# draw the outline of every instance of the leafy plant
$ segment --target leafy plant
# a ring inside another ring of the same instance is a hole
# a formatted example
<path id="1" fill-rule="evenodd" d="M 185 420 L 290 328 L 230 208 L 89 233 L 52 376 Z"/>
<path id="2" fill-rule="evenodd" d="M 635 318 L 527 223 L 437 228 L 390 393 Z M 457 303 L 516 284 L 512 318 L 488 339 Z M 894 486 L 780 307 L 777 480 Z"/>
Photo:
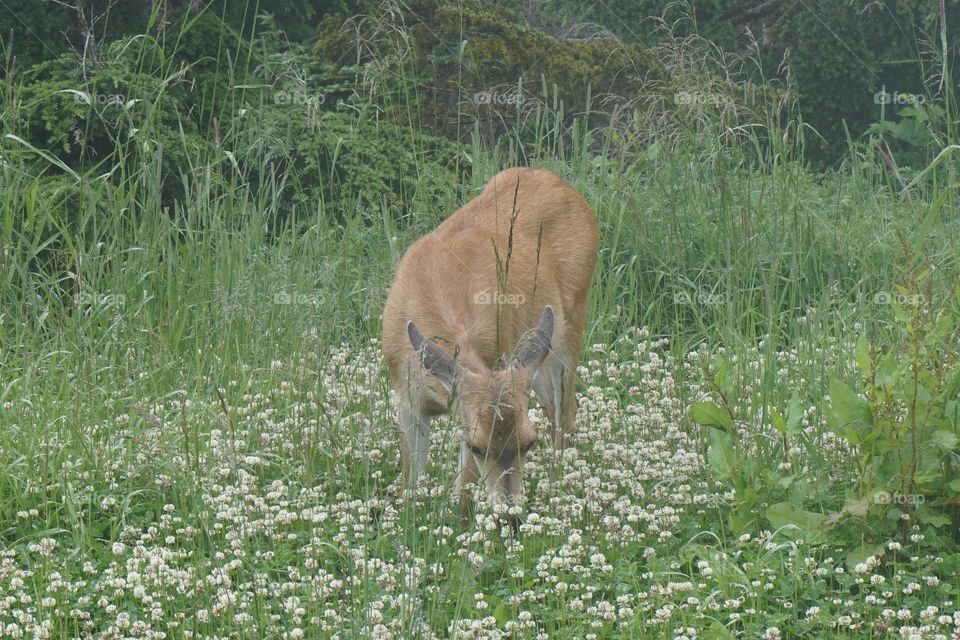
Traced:
<path id="1" fill-rule="evenodd" d="M 899 531 L 902 544 L 907 544 L 913 523 L 945 533 L 949 524 L 955 540 L 960 514 L 960 371 L 958 331 L 960 324 L 960 287 L 936 305 L 941 297 L 925 284 L 932 271 L 930 267 L 906 267 L 892 291 L 884 295 L 893 311 L 900 339 L 887 346 L 870 346 L 862 334 L 856 346 L 856 361 L 859 372 L 857 391 L 838 379 L 832 379 L 825 414 L 828 426 L 855 447 L 856 487 L 848 496 L 847 513 L 864 513 L 867 534 L 879 539 Z M 907 248 L 909 262 L 914 261 Z"/>
<path id="2" fill-rule="evenodd" d="M 849 558 L 853 565 L 897 536 L 901 545 L 925 541 L 932 546 L 941 546 L 948 531 L 956 533 L 960 515 L 960 289 L 938 294 L 930 282 L 932 267 L 918 267 L 910 249 L 903 243 L 907 258 L 890 292 L 880 292 L 873 303 L 890 305 L 896 333 L 881 344 L 871 346 L 862 333 L 856 344 L 854 357 L 859 374 L 853 386 L 834 376 L 829 382 L 829 397 L 822 408 L 826 427 L 849 445 L 851 488 L 840 493 L 824 478 L 801 478 L 791 472 L 790 445 L 803 439 L 804 410 L 797 392 L 791 395 L 784 414 L 772 409 L 769 418 L 780 439 L 781 459 L 756 455 L 757 444 L 746 439 L 736 409 L 739 404 L 726 361 L 715 357 L 709 369 L 719 403 L 703 402 L 692 405 L 692 420 L 710 428 L 706 461 L 714 479 L 731 485 L 736 495 L 729 524 L 736 534 L 758 525 L 758 515 L 781 534 L 814 542 L 830 541 L 851 548 Z"/>

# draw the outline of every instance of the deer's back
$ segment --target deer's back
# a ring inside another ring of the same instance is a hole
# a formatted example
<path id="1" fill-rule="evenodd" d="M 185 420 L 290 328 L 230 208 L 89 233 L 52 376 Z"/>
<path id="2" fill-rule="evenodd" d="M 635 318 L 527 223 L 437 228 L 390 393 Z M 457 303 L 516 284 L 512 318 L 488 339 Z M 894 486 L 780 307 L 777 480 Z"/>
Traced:
<path id="1" fill-rule="evenodd" d="M 391 370 L 411 349 L 406 341 L 406 322 L 413 320 L 424 335 L 436 337 L 445 348 L 468 339 L 490 367 L 499 354 L 510 351 L 523 332 L 533 326 L 546 304 L 554 306 L 563 339 L 563 329 L 582 331 L 583 327 L 568 327 L 570 320 L 583 316 L 600 239 L 595 215 L 584 198 L 570 185 L 546 169 L 513 168 L 499 173 L 488 183 L 483 192 L 410 247 L 400 263 L 384 311 L 384 352 Z"/>

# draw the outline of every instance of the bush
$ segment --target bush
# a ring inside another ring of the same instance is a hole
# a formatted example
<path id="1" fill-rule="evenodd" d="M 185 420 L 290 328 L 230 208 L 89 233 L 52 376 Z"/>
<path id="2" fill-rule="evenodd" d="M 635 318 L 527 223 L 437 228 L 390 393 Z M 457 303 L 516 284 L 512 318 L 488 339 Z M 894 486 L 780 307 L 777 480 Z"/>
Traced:
<path id="1" fill-rule="evenodd" d="M 319 60 L 344 62 L 344 50 L 357 51 L 381 97 L 405 92 L 402 84 L 414 76 L 421 86 L 414 97 L 418 105 L 419 125 L 456 137 L 459 128 L 472 126 L 471 120 L 464 121 L 462 102 L 473 102 L 476 118 L 495 122 L 503 118 L 512 119 L 524 100 L 539 94 L 544 83 L 570 111 L 586 108 L 587 96 L 607 93 L 628 98 L 643 90 L 643 77 L 658 65 L 648 49 L 639 43 L 625 43 L 603 30 L 573 38 L 555 36 L 531 26 L 512 22 L 499 12 L 431 0 L 415 0 L 402 8 L 392 6 L 376 17 L 360 20 L 329 17 L 320 26 L 320 37 L 314 50 Z M 398 119 L 410 117 L 404 100 L 404 107 L 393 114 Z"/>

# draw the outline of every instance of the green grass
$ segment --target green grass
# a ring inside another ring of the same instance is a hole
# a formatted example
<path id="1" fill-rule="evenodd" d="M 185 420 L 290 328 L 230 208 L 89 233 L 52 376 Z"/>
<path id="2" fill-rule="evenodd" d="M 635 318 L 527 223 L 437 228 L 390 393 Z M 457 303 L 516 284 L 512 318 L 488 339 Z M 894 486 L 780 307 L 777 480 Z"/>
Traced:
<path id="1" fill-rule="evenodd" d="M 146 637 L 147 628 L 173 637 L 577 637 L 705 637 L 796 637 L 801 634 L 885 638 L 889 629 L 926 624 L 946 638 L 956 629 L 956 548 L 934 552 L 920 541 L 867 572 L 865 585 L 846 560 L 851 549 L 774 534 L 759 518 L 749 533 L 730 531 L 733 489 L 709 476 L 704 429 L 693 424 L 688 406 L 713 393 L 701 363 L 720 350 L 734 362 L 752 450 L 760 460 L 784 454 L 770 434 L 769 414 L 797 392 L 807 412 L 801 443 L 788 457 L 808 482 L 840 495 L 851 479 L 848 447 L 826 431 L 819 409 L 830 376 L 851 374 L 855 338 L 890 339 L 893 311 L 874 297 L 890 290 L 903 250 L 896 233 L 933 265 L 931 304 L 944 307 L 957 274 L 956 161 L 950 158 L 919 186 L 901 191 L 869 146 L 853 145 L 844 167 L 822 175 L 809 170 L 769 113 L 761 113 L 747 135 L 711 113 L 665 119 L 623 111 L 600 131 L 564 117 L 545 89 L 543 99 L 496 144 L 473 142 L 442 176 L 424 159 L 417 183 L 443 185 L 430 195 L 406 193 L 401 208 L 360 198 L 323 203 L 309 198 L 297 163 L 276 161 L 279 143 L 244 126 L 236 109 L 270 110 L 271 104 L 239 101 L 222 112 L 219 153 L 193 149 L 186 134 L 181 141 L 188 162 L 176 180 L 185 197 L 170 209 L 156 149 L 144 150 L 154 132 L 149 120 L 94 166 L 74 169 L 28 143 L 19 124 L 36 105 L 6 104 L 0 189 L 0 629 L 45 637 Z M 405 247 L 469 199 L 497 170 L 519 163 L 551 168 L 581 190 L 598 214 L 603 239 L 591 300 L 587 345 L 603 345 L 584 354 L 579 434 L 572 451 L 536 450 L 528 470 L 530 517 L 520 537 L 505 540 L 484 510 L 464 528 L 453 496 L 456 426 L 443 420 L 436 430 L 427 476 L 412 499 L 397 491 L 398 441 L 376 340 L 386 288 Z M 377 96 L 389 108 L 417 103 L 415 82 L 403 94 Z M 919 226 L 945 192 L 935 224 Z M 242 168 L 223 151 L 243 148 Z M 286 118 L 304 118 L 303 105 L 294 105 Z"/>

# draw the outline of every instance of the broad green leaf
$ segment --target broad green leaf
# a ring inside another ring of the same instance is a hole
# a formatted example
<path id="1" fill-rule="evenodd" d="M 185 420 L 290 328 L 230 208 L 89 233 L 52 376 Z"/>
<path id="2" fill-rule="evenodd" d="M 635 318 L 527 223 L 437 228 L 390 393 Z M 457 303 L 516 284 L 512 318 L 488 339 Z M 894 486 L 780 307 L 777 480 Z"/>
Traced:
<path id="1" fill-rule="evenodd" d="M 720 621 L 714 620 L 713 624 L 709 628 L 709 632 L 708 637 L 718 640 L 734 640 L 735 635 L 726 628 Z"/>
<path id="2" fill-rule="evenodd" d="M 852 572 L 857 564 L 864 563 L 868 557 L 875 556 L 882 556 L 885 550 L 883 544 L 875 544 L 873 545 L 867 545 L 860 548 L 847 554 L 845 560 L 847 568 Z"/>
<path id="3" fill-rule="evenodd" d="M 717 388 L 724 392 L 728 397 L 731 392 L 731 388 L 728 377 L 728 364 L 726 360 L 718 358 L 715 361 L 716 372 L 714 378 L 714 382 Z"/>
<path id="4" fill-rule="evenodd" d="M 902 371 L 892 353 L 887 353 L 882 357 L 878 363 L 876 371 L 876 382 L 881 385 L 888 386 L 895 386 L 898 381 Z"/>
<path id="5" fill-rule="evenodd" d="M 899 480 L 906 470 L 902 468 L 901 456 L 898 450 L 891 450 L 880 456 L 875 457 L 872 462 L 873 468 L 873 475 L 874 485 L 877 489 L 893 491 L 899 487 Z"/>
<path id="6" fill-rule="evenodd" d="M 788 500 L 798 503 L 809 498 L 816 493 L 817 489 L 808 479 L 802 478 L 795 481 L 788 487 Z"/>
<path id="7" fill-rule="evenodd" d="M 823 537 L 823 532 L 820 526 L 826 517 L 822 514 L 802 510 L 790 502 L 781 502 L 769 506 L 766 511 L 766 517 L 773 528 L 779 530 L 784 535 L 791 538 L 804 538 L 807 542 L 820 541 Z"/>
<path id="8" fill-rule="evenodd" d="M 930 442 L 950 451 L 956 449 L 960 438 L 954 432 L 945 430 L 938 430 L 933 433 Z"/>
<path id="9" fill-rule="evenodd" d="M 733 475 L 735 467 L 735 457 L 731 438 L 728 433 L 716 429 L 710 430 L 707 457 L 709 465 L 714 477 L 719 480 L 730 480 Z"/>
<path id="10" fill-rule="evenodd" d="M 868 404 L 839 379 L 832 378 L 830 382 L 830 401 L 825 408 L 825 416 L 829 427 L 836 433 L 846 438 L 851 444 L 859 445 L 866 441 L 866 435 L 870 432 L 873 420 L 872 413 Z"/>
<path id="11" fill-rule="evenodd" d="M 889 419 L 882 419 L 877 421 L 876 428 L 881 437 L 877 437 L 875 454 L 882 455 L 894 451 L 898 451 L 904 446 L 904 442 L 896 436 L 899 423 Z"/>
<path id="12" fill-rule="evenodd" d="M 749 512 L 738 511 L 730 515 L 729 525 L 733 533 L 737 535 L 747 532 L 756 531 L 757 527 L 757 518 Z"/>
<path id="13" fill-rule="evenodd" d="M 786 419 L 781 414 L 775 410 L 771 410 L 770 417 L 772 424 L 780 433 L 793 437 L 799 434 L 804 411 L 799 397 L 794 393 L 788 402 Z"/>
<path id="14" fill-rule="evenodd" d="M 699 424 L 728 432 L 733 430 L 734 426 L 733 420 L 726 409 L 712 403 L 703 402 L 694 404 L 691 411 L 693 420 Z"/>
<path id="15" fill-rule="evenodd" d="M 951 518 L 948 516 L 937 512 L 923 505 L 918 505 L 916 512 L 916 516 L 919 521 L 930 526 L 937 528 L 947 526 L 951 524 Z"/>
<path id="16" fill-rule="evenodd" d="M 900 302 L 897 295 L 891 298 L 890 306 L 899 322 L 903 324 L 904 329 L 911 335 L 914 333 L 914 329 L 912 321 L 912 308 L 905 308 Z"/>
<path id="17" fill-rule="evenodd" d="M 926 345 L 933 346 L 942 342 L 957 332 L 957 318 L 951 314 L 945 313 L 938 321 L 931 332 L 926 336 L 924 341 Z"/>
<path id="18" fill-rule="evenodd" d="M 786 424 L 785 420 L 781 414 L 775 410 L 771 410 L 770 414 L 770 418 L 771 422 L 777 431 L 783 435 L 786 431 Z"/>
<path id="19" fill-rule="evenodd" d="M 803 416 L 804 411 L 799 396 L 795 393 L 793 393 L 788 403 L 785 429 L 788 436 L 795 436 L 800 433 Z"/>

